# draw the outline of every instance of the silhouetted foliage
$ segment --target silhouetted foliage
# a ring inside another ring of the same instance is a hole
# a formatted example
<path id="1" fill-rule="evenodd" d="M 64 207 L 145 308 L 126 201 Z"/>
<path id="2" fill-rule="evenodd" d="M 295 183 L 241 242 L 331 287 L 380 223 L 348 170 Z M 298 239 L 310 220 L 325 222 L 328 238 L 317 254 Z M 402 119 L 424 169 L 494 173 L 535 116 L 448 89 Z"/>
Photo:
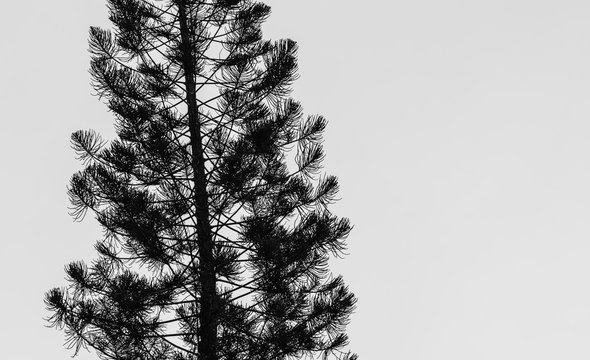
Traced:
<path id="1" fill-rule="evenodd" d="M 107 0 L 114 31 L 90 28 L 91 73 L 95 92 L 115 115 L 118 139 L 106 141 L 93 131 L 76 131 L 72 136 L 72 144 L 85 168 L 73 176 L 69 187 L 73 216 L 80 220 L 90 211 L 104 229 L 104 238 L 97 242 L 98 259 L 89 264 L 77 261 L 66 266 L 68 287 L 50 290 L 46 296 L 52 326 L 65 330 L 68 347 L 93 347 L 102 359 L 155 360 L 278 359 L 315 357 L 353 359 L 357 356 L 343 351 L 348 341 L 344 329 L 356 301 L 340 277 L 333 277 L 328 270 L 329 255 L 341 256 L 351 227 L 348 220 L 334 216 L 328 209 L 339 187 L 335 177 L 321 174 L 322 134 L 327 122 L 322 116 L 303 116 L 300 104 L 289 98 L 290 86 L 296 76 L 296 43 L 290 40 L 263 41 L 260 27 L 271 11 L 267 5 L 247 0 Z"/>

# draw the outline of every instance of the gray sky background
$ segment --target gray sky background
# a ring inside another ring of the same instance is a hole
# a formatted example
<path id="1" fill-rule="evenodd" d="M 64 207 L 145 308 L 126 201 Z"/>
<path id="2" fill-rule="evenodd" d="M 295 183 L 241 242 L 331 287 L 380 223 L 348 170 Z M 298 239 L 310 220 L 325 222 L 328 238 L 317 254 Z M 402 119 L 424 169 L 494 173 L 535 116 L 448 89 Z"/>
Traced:
<path id="1" fill-rule="evenodd" d="M 331 121 L 326 135 L 326 170 L 341 177 L 341 199 L 333 212 L 351 218 L 356 227 L 349 240 L 349 257 L 334 262 L 333 271 L 343 274 L 360 301 L 349 329 L 351 348 L 365 359 L 440 360 L 507 359 L 590 359 L 590 50 L 590 2 L 573 0 L 403 1 L 272 0 L 273 14 L 264 27 L 267 38 L 291 37 L 300 43 L 300 79 L 294 84 L 294 96 L 302 102 L 306 113 L 321 113 Z M 63 333 L 44 327 L 43 292 L 54 286 L 65 285 L 63 266 L 71 260 L 94 258 L 93 243 L 101 234 L 93 219 L 74 224 L 67 213 L 66 185 L 71 174 L 80 167 L 69 147 L 69 133 L 80 128 L 95 128 L 109 137 L 113 120 L 102 104 L 90 95 L 86 30 L 91 25 L 108 25 L 103 0 L 7 1 L 0 24 L 0 101 L 3 122 L 0 134 L 2 251 L 0 308 L 3 312 L 0 338 L 3 359 L 66 359 L 73 353 L 63 348 Z M 82 351 L 79 359 L 95 359 Z"/>

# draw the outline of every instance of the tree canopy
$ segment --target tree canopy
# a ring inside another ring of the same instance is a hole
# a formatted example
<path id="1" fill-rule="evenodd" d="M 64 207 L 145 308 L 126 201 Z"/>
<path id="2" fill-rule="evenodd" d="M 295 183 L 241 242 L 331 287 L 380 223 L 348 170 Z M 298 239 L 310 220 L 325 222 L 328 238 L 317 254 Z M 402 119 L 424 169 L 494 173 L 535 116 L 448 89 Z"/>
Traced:
<path id="1" fill-rule="evenodd" d="M 297 78 L 296 43 L 291 40 L 268 41 L 262 38 L 261 25 L 271 12 L 269 6 L 249 0 L 107 0 L 113 30 L 90 28 L 91 72 L 94 90 L 114 115 L 117 138 L 106 141 L 92 129 L 72 133 L 72 145 L 85 168 L 72 176 L 69 188 L 73 216 L 79 220 L 91 212 L 105 232 L 95 246 L 99 258 L 88 264 L 80 260 L 66 266 L 68 287 L 51 289 L 45 296 L 52 326 L 65 330 L 68 347 L 91 347 L 104 359 L 178 360 L 323 358 L 356 359 L 356 355 L 344 350 L 348 342 L 344 329 L 357 301 L 340 276 L 333 276 L 328 267 L 329 257 L 343 255 L 350 222 L 329 212 L 338 190 L 337 177 L 322 173 L 322 135 L 327 123 L 321 115 L 304 116 L 301 105 L 289 96 L 292 82 Z"/>

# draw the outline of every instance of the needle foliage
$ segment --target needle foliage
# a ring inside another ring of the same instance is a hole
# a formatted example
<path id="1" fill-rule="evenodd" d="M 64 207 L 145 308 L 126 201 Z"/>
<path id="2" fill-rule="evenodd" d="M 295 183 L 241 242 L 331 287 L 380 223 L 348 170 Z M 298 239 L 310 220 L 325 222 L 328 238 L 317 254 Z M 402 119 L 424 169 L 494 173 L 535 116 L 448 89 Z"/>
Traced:
<path id="1" fill-rule="evenodd" d="M 139 360 L 296 359 L 312 358 L 353 359 L 357 356 L 346 351 L 345 327 L 357 301 L 340 277 L 329 273 L 328 258 L 342 255 L 351 226 L 347 219 L 334 216 L 328 209 L 338 190 L 337 178 L 321 173 L 322 134 L 327 122 L 322 116 L 303 116 L 301 105 L 289 97 L 291 83 L 296 79 L 296 42 L 289 40 L 269 41 L 262 38 L 261 25 L 271 12 L 267 5 L 248 0 L 107 0 L 112 29 L 90 28 L 91 72 L 94 90 L 115 116 L 116 139 L 105 141 L 93 130 L 72 133 L 72 145 L 85 168 L 72 176 L 69 188 L 73 216 L 78 219 L 92 213 L 105 232 L 95 246 L 98 256 L 92 263 L 74 262 L 66 266 L 67 287 L 51 289 L 46 295 L 50 325 L 65 331 L 68 347 L 94 349 L 101 359 Z"/>

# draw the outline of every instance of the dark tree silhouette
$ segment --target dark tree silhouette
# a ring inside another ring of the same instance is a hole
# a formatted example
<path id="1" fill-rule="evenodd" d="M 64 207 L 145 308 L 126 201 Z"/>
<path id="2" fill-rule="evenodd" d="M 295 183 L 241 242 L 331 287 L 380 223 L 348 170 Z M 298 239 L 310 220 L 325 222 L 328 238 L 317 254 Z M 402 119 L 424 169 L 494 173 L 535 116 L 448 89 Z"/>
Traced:
<path id="1" fill-rule="evenodd" d="M 73 147 L 86 167 L 72 177 L 69 190 L 74 218 L 81 220 L 90 209 L 106 234 L 96 245 L 98 259 L 89 264 L 77 261 L 66 266 L 68 287 L 52 289 L 45 295 L 52 326 L 65 330 L 68 347 L 91 347 L 104 359 L 180 360 L 328 358 L 353 359 L 357 356 L 344 351 L 348 339 L 343 330 L 356 302 L 341 278 L 332 276 L 327 266 L 330 255 L 341 256 L 351 227 L 348 220 L 332 215 L 328 209 L 338 189 L 337 178 L 321 174 L 322 149 L 320 137 L 327 123 L 322 116 L 303 116 L 300 104 L 289 98 L 290 86 L 296 75 L 296 43 L 290 40 L 263 41 L 260 27 L 271 11 L 265 4 L 246 0 L 107 0 L 114 31 L 90 28 L 91 73 L 95 91 L 116 117 L 117 140 L 105 141 L 94 131 L 76 131 L 72 136 Z"/>

